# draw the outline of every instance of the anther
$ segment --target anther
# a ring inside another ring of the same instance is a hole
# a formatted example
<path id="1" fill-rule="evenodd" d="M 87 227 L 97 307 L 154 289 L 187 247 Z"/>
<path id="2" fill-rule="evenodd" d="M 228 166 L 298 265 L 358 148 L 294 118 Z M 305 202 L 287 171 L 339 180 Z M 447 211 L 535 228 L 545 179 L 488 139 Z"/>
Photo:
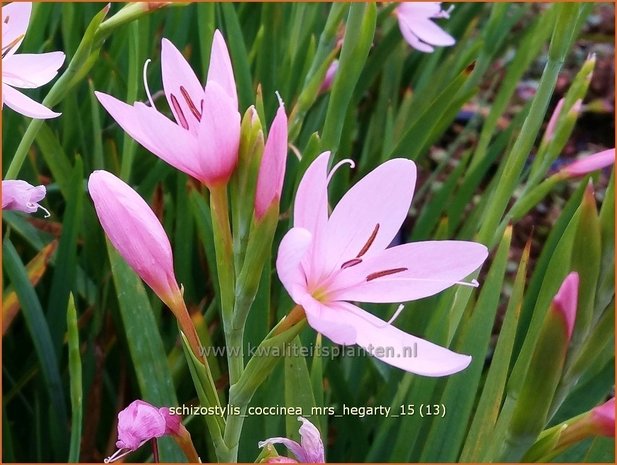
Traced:
<path id="1" fill-rule="evenodd" d="M 376 279 L 382 277 L 402 272 L 408 270 L 408 268 L 403 267 L 387 270 L 382 271 L 370 274 L 366 277 L 366 281 L 368 282 Z"/>
<path id="2" fill-rule="evenodd" d="M 183 112 L 175 95 L 171 94 L 170 97 L 172 104 L 173 107 L 178 117 L 180 123 L 182 127 L 186 130 L 188 130 L 189 126 L 185 116 Z"/>
<path id="3" fill-rule="evenodd" d="M 202 113 L 198 110 L 187 91 L 183 86 L 180 86 L 180 91 L 186 102 L 190 110 L 195 117 L 198 121 L 201 121 Z M 203 110 L 203 99 L 202 101 L 202 112 Z"/>
<path id="4" fill-rule="evenodd" d="M 359 258 L 355 258 L 345 262 L 341 265 L 341 269 L 345 269 L 356 265 L 361 263 L 362 261 L 363 260 Z"/>
<path id="5" fill-rule="evenodd" d="M 373 243 L 376 238 L 377 235 L 380 227 L 380 223 L 377 223 L 374 228 L 369 238 L 365 244 L 355 258 L 359 258 L 363 256 L 369 249 Z"/>

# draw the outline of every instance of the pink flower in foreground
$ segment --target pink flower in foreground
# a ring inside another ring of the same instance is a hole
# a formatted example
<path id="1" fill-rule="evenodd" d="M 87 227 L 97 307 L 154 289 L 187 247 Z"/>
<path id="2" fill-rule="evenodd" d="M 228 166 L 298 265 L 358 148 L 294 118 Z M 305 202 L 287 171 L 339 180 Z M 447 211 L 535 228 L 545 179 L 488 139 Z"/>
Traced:
<path id="1" fill-rule="evenodd" d="M 169 240 L 159 220 L 145 201 L 126 183 L 107 171 L 97 170 L 90 175 L 88 186 L 98 217 L 107 236 L 115 248 L 131 267 L 154 291 L 170 308 L 174 309 L 173 301 L 181 295 L 174 273 L 172 252 Z"/>
<path id="2" fill-rule="evenodd" d="M 287 119 L 282 101 L 274 119 L 265 145 L 257 180 L 255 199 L 255 214 L 258 220 L 261 219 L 271 205 L 279 202 L 282 190 L 286 165 L 288 138 L 287 129 Z"/>
<path id="3" fill-rule="evenodd" d="M 595 426 L 595 428 L 599 434 L 610 437 L 615 437 L 615 399 L 614 397 L 603 404 L 591 410 L 590 419 L 591 424 Z"/>
<path id="4" fill-rule="evenodd" d="M 168 408 L 157 408 L 146 402 L 141 400 L 135 400 L 128 406 L 118 414 L 118 422 L 117 427 L 118 439 L 116 443 L 117 451 L 111 456 L 105 459 L 105 463 L 113 462 L 138 449 L 148 441 L 168 434 L 177 435 L 181 424 L 181 417 L 170 415 Z"/>
<path id="5" fill-rule="evenodd" d="M 308 420 L 300 416 L 298 420 L 302 422 L 299 431 L 301 438 L 301 444 L 289 439 L 281 437 L 275 437 L 259 442 L 258 446 L 261 448 L 270 444 L 283 444 L 293 453 L 299 463 L 325 463 L 324 445 L 321 439 L 319 430 Z M 276 457 L 268 460 L 269 463 L 294 463 L 296 460 L 284 457 Z"/>
<path id="6" fill-rule="evenodd" d="M 597 170 L 599 170 L 612 165 L 615 163 L 615 148 L 596 153 L 579 159 L 561 169 L 561 173 L 568 177 L 574 177 L 583 176 Z"/>
<path id="7" fill-rule="evenodd" d="M 32 6 L 31 2 L 14 2 L 7 5 L 2 6 L 2 102 L 15 111 L 31 118 L 44 119 L 56 117 L 60 115 L 16 90 L 15 87 L 28 89 L 40 87 L 55 77 L 65 58 L 64 52 L 55 52 L 36 54 L 15 54 L 25 35 L 28 27 Z"/>
<path id="8" fill-rule="evenodd" d="M 47 217 L 50 216 L 49 212 L 38 203 L 45 197 L 46 193 L 45 186 L 41 185 L 35 187 L 23 180 L 2 180 L 2 210 L 12 210 L 21 211 L 27 213 L 34 213 L 40 208 L 45 211 Z"/>
<path id="9" fill-rule="evenodd" d="M 336 343 L 345 345 L 358 344 L 382 361 L 410 372 L 428 376 L 444 376 L 463 370 L 471 362 L 471 357 L 459 354 L 401 331 L 390 324 L 401 310 L 401 306 L 392 319 L 386 322 L 354 305 L 348 301 L 379 303 L 408 301 L 430 296 L 460 282 L 482 264 L 488 255 L 487 247 L 477 243 L 461 241 L 431 241 L 404 244 L 388 248 L 407 216 L 416 180 L 416 164 L 406 159 L 393 159 L 381 165 L 366 176 L 348 191 L 328 217 L 327 187 L 329 178 L 327 171 L 329 152 L 318 157 L 306 171 L 297 191 L 294 210 L 294 226 L 281 241 L 276 264 L 279 277 L 293 300 L 304 308 L 308 322 L 313 328 Z"/>
<path id="10" fill-rule="evenodd" d="M 443 30 L 431 20 L 435 18 L 449 18 L 450 9 L 446 11 L 441 9 L 441 2 L 404 2 L 399 4 L 394 11 L 399 23 L 399 27 L 404 38 L 413 48 L 423 52 L 434 52 L 433 46 L 450 46 L 455 44 L 455 39 Z"/>
<path id="11" fill-rule="evenodd" d="M 163 39 L 161 57 L 162 79 L 166 97 L 176 122 L 170 120 L 156 109 L 146 85 L 150 106 L 136 101 L 132 106 L 101 92 L 95 93 L 99 101 L 125 131 L 147 149 L 174 167 L 196 178 L 208 187 L 227 183 L 237 163 L 240 138 L 240 117 L 234 76 L 228 51 L 222 35 L 216 30 L 214 36 L 207 82 L 204 88 L 187 62 L 177 48 L 168 39 Z"/>
<path id="12" fill-rule="evenodd" d="M 554 297 L 552 303 L 552 309 L 561 315 L 566 326 L 568 340 L 570 339 L 575 325 L 578 303 L 579 276 L 577 272 L 571 272 L 564 280 L 557 293 Z"/>

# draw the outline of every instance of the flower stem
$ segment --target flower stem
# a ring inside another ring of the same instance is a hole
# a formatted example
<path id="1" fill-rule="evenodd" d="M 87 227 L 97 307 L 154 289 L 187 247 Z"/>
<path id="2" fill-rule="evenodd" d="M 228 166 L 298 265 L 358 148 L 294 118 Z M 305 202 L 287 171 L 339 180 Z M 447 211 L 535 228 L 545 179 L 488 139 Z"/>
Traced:
<path id="1" fill-rule="evenodd" d="M 238 380 L 242 373 L 244 365 L 242 349 L 243 333 L 242 329 L 234 330 L 233 325 L 234 293 L 235 284 L 233 254 L 233 244 L 230 226 L 227 190 L 227 185 L 217 185 L 210 188 L 210 200 L 213 232 L 220 292 L 221 313 L 223 321 L 226 341 L 230 383 L 231 386 Z"/>

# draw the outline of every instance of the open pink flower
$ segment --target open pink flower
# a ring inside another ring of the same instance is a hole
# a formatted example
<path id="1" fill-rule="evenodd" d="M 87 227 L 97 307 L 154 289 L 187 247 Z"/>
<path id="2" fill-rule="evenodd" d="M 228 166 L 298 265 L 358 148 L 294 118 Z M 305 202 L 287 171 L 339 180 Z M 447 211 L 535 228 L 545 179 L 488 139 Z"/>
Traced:
<path id="1" fill-rule="evenodd" d="M 118 438 L 116 445 L 118 449 L 113 455 L 105 459 L 105 463 L 113 462 L 138 449 L 148 441 L 152 439 L 159 438 L 165 435 L 177 435 L 181 426 L 181 416 L 169 415 L 169 409 L 165 407 L 161 408 L 157 408 L 147 402 L 140 400 L 135 400 L 123 410 L 119 412 L 117 428 Z"/>
<path id="2" fill-rule="evenodd" d="M 47 83 L 55 77 L 65 58 L 64 52 L 55 52 L 36 54 L 15 54 L 25 35 L 28 27 L 32 6 L 31 2 L 14 2 L 7 5 L 2 6 L 2 103 L 19 113 L 32 118 L 43 119 L 56 117 L 61 114 L 52 111 L 18 91 L 14 88 L 37 88 Z"/>
<path id="3" fill-rule="evenodd" d="M 196 178 L 208 187 L 227 183 L 237 163 L 240 138 L 240 117 L 234 76 L 228 51 L 222 35 L 216 30 L 214 36 L 207 82 L 204 89 L 189 65 L 180 52 L 169 40 L 163 38 L 161 57 L 162 78 L 165 94 L 176 122 L 157 111 L 148 90 L 150 107 L 140 102 L 129 105 L 109 95 L 99 92 L 95 93 L 99 101 L 125 131 L 147 149 L 174 167 Z"/>
<path id="4" fill-rule="evenodd" d="M 259 442 L 258 446 L 261 448 L 267 445 L 274 444 L 283 444 L 293 453 L 299 463 L 325 463 L 324 445 L 321 439 L 319 430 L 307 419 L 300 416 L 297 419 L 302 422 L 299 431 L 301 438 L 301 444 L 287 438 L 279 437 L 272 438 Z M 297 461 L 286 457 L 276 457 L 267 461 L 270 463 L 293 463 Z"/>
<path id="5" fill-rule="evenodd" d="M 109 172 L 102 170 L 96 170 L 89 177 L 88 188 L 101 224 L 109 240 L 135 272 L 141 277 L 170 308 L 174 309 L 173 301 L 181 294 L 174 274 L 172 250 L 168 237 L 157 217 L 140 195 L 124 182 Z"/>
<path id="6" fill-rule="evenodd" d="M 472 357 L 455 353 L 399 330 L 391 324 L 394 318 L 386 322 L 354 305 L 348 301 L 380 303 L 408 301 L 430 296 L 458 283 L 478 268 L 488 256 L 487 247 L 477 243 L 461 241 L 431 241 L 404 244 L 388 248 L 407 216 L 416 180 L 416 164 L 406 159 L 393 159 L 376 168 L 348 191 L 329 216 L 327 192 L 329 152 L 318 157 L 307 170 L 298 188 L 294 210 L 294 226 L 281 241 L 276 264 L 280 279 L 294 301 L 303 307 L 310 325 L 335 343 L 345 345 L 358 344 L 383 361 L 404 370 L 428 376 L 443 376 L 457 372 L 468 366 Z"/>
<path id="7" fill-rule="evenodd" d="M 433 18 L 449 18 L 450 9 L 446 11 L 441 9 L 441 2 L 402 2 L 396 7 L 395 12 L 399 23 L 399 27 L 404 38 L 413 48 L 423 52 L 434 52 L 433 46 L 450 46 L 455 44 L 455 39 L 443 30 L 432 21 Z"/>
<path id="8" fill-rule="evenodd" d="M 279 108 L 271 126 L 265 146 L 258 175 L 255 198 L 255 213 L 257 220 L 261 219 L 272 204 L 279 202 L 283 186 L 287 155 L 288 135 L 287 117 L 285 113 L 285 109 L 282 100 L 280 102 Z"/>
<path id="9" fill-rule="evenodd" d="M 40 208 L 45 211 L 47 217 L 50 213 L 38 203 L 46 196 L 46 188 L 42 185 L 34 186 L 22 180 L 2 180 L 2 209 L 7 210 L 12 210 L 21 211 L 27 213 L 34 213 Z"/>

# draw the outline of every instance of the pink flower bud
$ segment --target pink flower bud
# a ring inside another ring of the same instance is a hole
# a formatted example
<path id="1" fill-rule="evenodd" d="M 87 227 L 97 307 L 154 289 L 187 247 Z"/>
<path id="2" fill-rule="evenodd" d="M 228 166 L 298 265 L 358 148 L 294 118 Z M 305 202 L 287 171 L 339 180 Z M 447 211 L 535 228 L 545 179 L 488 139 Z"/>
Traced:
<path id="1" fill-rule="evenodd" d="M 591 410 L 591 423 L 596 426 L 599 434 L 610 437 L 615 437 L 615 399 L 614 397 L 603 404 Z"/>
<path id="2" fill-rule="evenodd" d="M 131 187 L 109 172 L 100 170 L 92 173 L 89 179 L 88 188 L 101 224 L 109 240 L 135 272 L 142 278 L 165 303 L 173 309 L 172 302 L 180 293 L 173 269 L 173 258 L 170 242 L 161 224 L 149 206 Z"/>
<path id="3" fill-rule="evenodd" d="M 40 208 L 46 212 L 46 216 L 49 216 L 49 212 L 37 203 L 44 198 L 46 194 L 46 188 L 42 185 L 34 186 L 22 180 L 2 180 L 2 209 L 21 211 L 27 213 L 34 213 Z"/>
<path id="4" fill-rule="evenodd" d="M 558 102 L 553 112 L 547 125 L 544 138 L 549 141 L 554 135 L 556 125 L 562 110 L 565 99 L 561 98 Z"/>
<path id="5" fill-rule="evenodd" d="M 334 59 L 330 65 L 326 72 L 326 74 L 320 88 L 319 92 L 322 93 L 326 92 L 330 89 L 332 85 L 339 66 L 339 60 Z"/>
<path id="6" fill-rule="evenodd" d="M 282 100 L 280 105 L 270 129 L 264 150 L 257 181 L 255 199 L 255 214 L 257 219 L 261 219 L 267 210 L 274 202 L 279 202 L 283 185 L 286 163 L 288 139 L 287 118 Z"/>
<path id="7" fill-rule="evenodd" d="M 564 167 L 561 171 L 566 177 L 576 177 L 583 176 L 597 170 L 599 170 L 612 165 L 615 163 L 615 148 L 596 153 L 582 158 Z"/>
<path id="8" fill-rule="evenodd" d="M 564 280 L 559 290 L 553 299 L 552 303 L 554 311 L 555 311 L 562 315 L 566 325 L 567 335 L 568 339 L 570 339 L 574 328 L 578 303 L 579 274 L 575 272 L 571 272 Z"/>

